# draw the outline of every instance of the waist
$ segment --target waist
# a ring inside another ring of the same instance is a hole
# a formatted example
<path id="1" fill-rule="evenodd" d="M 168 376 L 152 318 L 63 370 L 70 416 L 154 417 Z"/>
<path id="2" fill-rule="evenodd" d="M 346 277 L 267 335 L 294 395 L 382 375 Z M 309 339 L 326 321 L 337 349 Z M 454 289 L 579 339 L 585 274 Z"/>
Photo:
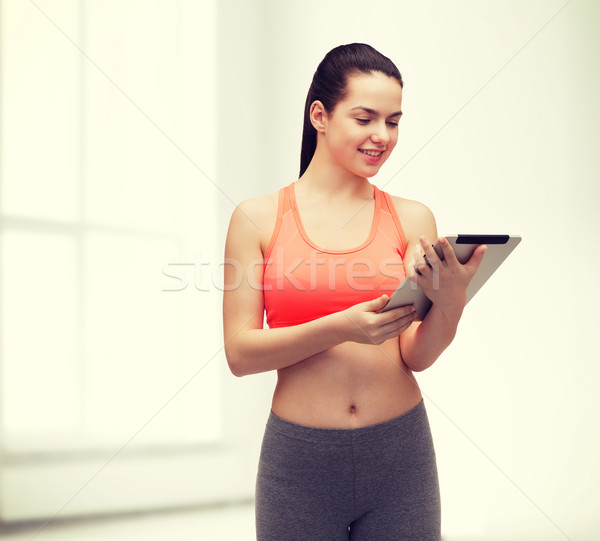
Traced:
<path id="1" fill-rule="evenodd" d="M 424 421 L 428 423 L 426 410 L 422 397 L 418 403 L 406 411 L 390 419 L 380 422 L 359 427 L 345 428 L 327 428 L 310 426 L 291 422 L 280 417 L 271 410 L 267 423 L 267 428 L 274 430 L 286 436 L 313 442 L 338 443 L 358 443 L 362 440 L 366 442 L 379 437 L 386 432 L 393 433 L 399 430 L 404 430 L 411 425 L 418 424 Z"/>
<path id="2" fill-rule="evenodd" d="M 413 408 L 422 398 L 418 384 L 412 373 L 401 360 L 397 339 L 393 339 L 379 346 L 347 342 L 279 371 L 277 385 L 273 396 L 272 411 L 276 416 L 297 424 L 326 428 L 355 428 L 383 422 L 403 414 Z"/>

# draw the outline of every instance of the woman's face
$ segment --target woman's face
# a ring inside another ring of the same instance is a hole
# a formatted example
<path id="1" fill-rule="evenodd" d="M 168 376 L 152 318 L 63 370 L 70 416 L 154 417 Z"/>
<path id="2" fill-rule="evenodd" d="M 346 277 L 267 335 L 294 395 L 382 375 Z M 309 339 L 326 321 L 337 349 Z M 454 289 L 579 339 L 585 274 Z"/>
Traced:
<path id="1" fill-rule="evenodd" d="M 335 163 L 358 176 L 366 178 L 374 176 L 389 157 L 397 142 L 398 134 L 398 123 L 401 117 L 402 88 L 397 80 L 380 72 L 374 72 L 370 74 L 358 74 L 348 78 L 346 97 L 336 105 L 333 112 L 326 117 L 325 138 L 331 157 Z"/>

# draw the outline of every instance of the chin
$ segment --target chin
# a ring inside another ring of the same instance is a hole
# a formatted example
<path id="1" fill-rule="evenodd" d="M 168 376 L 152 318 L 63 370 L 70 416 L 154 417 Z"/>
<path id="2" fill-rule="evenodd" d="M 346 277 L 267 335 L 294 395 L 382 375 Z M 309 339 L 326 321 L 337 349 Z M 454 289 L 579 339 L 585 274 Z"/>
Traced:
<path id="1" fill-rule="evenodd" d="M 370 169 L 366 171 L 361 171 L 357 172 L 359 176 L 366 178 L 370 178 L 374 177 L 379 173 L 380 169 L 380 168 L 375 169 L 377 170 Z"/>
<path id="2" fill-rule="evenodd" d="M 362 167 L 348 168 L 348 171 L 357 176 L 363 178 L 371 178 L 377 175 L 381 169 L 382 163 L 378 164 L 377 163 L 377 167 Z"/>

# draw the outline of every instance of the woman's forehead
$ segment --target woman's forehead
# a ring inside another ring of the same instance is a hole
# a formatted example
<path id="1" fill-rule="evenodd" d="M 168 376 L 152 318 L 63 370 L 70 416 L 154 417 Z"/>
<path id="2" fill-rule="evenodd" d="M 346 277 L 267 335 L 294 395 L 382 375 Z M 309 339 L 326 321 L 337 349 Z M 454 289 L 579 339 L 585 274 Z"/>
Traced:
<path id="1" fill-rule="evenodd" d="M 375 72 L 370 74 L 358 74 L 348 77 L 347 82 L 347 91 L 344 99 L 341 103 L 351 108 L 358 106 L 379 110 L 383 107 L 396 111 L 400 111 L 402 99 L 402 88 L 399 82 L 394 78 L 379 72 Z"/>

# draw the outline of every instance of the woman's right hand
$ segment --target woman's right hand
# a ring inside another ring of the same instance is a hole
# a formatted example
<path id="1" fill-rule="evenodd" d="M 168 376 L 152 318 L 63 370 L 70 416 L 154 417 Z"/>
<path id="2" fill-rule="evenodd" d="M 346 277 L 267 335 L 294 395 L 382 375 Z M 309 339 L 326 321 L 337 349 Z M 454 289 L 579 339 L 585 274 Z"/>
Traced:
<path id="1" fill-rule="evenodd" d="M 379 312 L 387 303 L 389 298 L 386 294 L 376 299 L 358 304 L 339 312 L 342 331 L 346 341 L 379 345 L 387 340 L 398 336 L 409 327 L 416 317 L 414 306 L 410 305 L 397 308 L 384 312 Z"/>

